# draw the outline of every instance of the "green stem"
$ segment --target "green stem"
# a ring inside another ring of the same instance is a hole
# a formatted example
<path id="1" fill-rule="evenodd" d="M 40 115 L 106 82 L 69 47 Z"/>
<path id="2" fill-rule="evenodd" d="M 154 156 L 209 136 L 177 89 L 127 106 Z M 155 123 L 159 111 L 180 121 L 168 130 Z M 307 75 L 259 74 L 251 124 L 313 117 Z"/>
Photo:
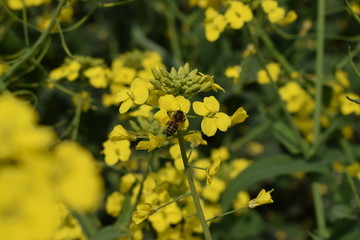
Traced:
<path id="1" fill-rule="evenodd" d="M 209 219 L 206 220 L 208 221 L 212 221 L 225 216 L 236 212 L 244 210 L 250 208 L 247 206 L 245 207 L 244 207 L 236 209 L 223 213 L 222 214 Z"/>
<path id="2" fill-rule="evenodd" d="M 191 193 L 187 193 L 187 194 L 182 195 L 171 201 L 159 207 L 157 207 L 157 210 L 159 210 L 173 203 L 178 201 L 191 195 L 192 195 Z"/>
<path id="3" fill-rule="evenodd" d="M 189 186 L 193 199 L 194 204 L 196 209 L 199 220 L 203 230 L 204 234 L 206 240 L 211 240 L 212 238 L 209 228 L 202 209 L 200 201 L 200 198 L 198 194 L 195 186 L 191 169 L 189 166 L 189 164 L 186 152 L 185 141 L 182 134 L 182 131 L 179 130 L 177 136 L 178 137 L 181 154 L 184 166 L 185 175 L 186 175 Z"/>
<path id="4" fill-rule="evenodd" d="M 324 55 L 324 51 L 325 29 L 325 0 L 320 0 L 318 1 L 317 24 L 317 34 L 316 41 L 317 45 L 316 56 L 316 70 L 315 97 L 315 101 L 314 124 L 313 131 L 314 147 L 319 140 L 320 136 L 320 129 L 321 125 L 320 125 L 322 106 L 323 84 L 323 75 Z M 315 154 L 314 148 L 311 154 Z"/>
<path id="5" fill-rule="evenodd" d="M 175 22 L 175 18 L 173 12 L 176 12 L 174 11 L 170 11 L 170 9 L 176 7 L 172 0 L 167 2 L 169 8 L 170 8 L 169 10 L 165 11 L 165 15 L 167 20 L 167 24 L 169 33 L 169 38 L 171 47 L 174 57 L 174 64 L 180 67 L 182 60 L 181 50 L 180 46 L 179 39 Z"/>
<path id="6" fill-rule="evenodd" d="M 325 239 L 328 235 L 328 233 L 326 227 L 325 216 L 323 202 L 321 196 L 321 189 L 320 183 L 316 182 L 315 182 L 313 183 L 312 184 L 312 190 L 314 203 L 316 219 L 317 227 L 317 233 L 320 237 L 321 239 Z"/>
<path id="7" fill-rule="evenodd" d="M 28 60 L 33 56 L 35 55 L 37 51 L 41 50 L 41 46 L 46 40 L 51 31 L 62 8 L 68 0 L 61 0 L 56 9 L 54 14 L 48 27 L 40 36 L 31 48 L 22 56 L 20 58 L 16 63 L 12 65 L 10 69 L 3 74 L 0 78 L 0 91 L 4 91 L 6 89 L 7 85 L 5 81 L 7 79 L 13 74 Z"/>

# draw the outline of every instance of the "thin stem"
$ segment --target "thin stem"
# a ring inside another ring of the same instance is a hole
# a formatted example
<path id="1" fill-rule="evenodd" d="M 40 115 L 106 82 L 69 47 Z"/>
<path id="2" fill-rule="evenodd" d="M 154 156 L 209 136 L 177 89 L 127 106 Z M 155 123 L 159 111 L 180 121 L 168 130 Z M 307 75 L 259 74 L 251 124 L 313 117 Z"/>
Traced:
<path id="1" fill-rule="evenodd" d="M 171 47 L 174 57 L 174 64 L 180 66 L 182 61 L 181 49 L 180 46 L 179 39 L 175 22 L 175 18 L 173 12 L 176 12 L 174 11 L 165 11 L 165 15 L 167 20 L 167 24 L 169 33 L 169 38 Z M 167 3 L 170 8 L 174 8 L 176 7 L 173 1 L 167 1 Z"/>
<path id="2" fill-rule="evenodd" d="M 1 76 L 0 77 L 0 91 L 6 90 L 7 84 L 5 81 L 6 80 L 16 71 L 28 60 L 38 51 L 41 49 L 41 45 L 45 42 L 52 29 L 61 10 L 67 1 L 68 0 L 61 0 L 56 9 L 54 14 L 48 27 L 40 36 L 31 48 L 27 51 L 25 53 L 15 64 L 11 66 L 12 67 Z"/>
<path id="3" fill-rule="evenodd" d="M 324 55 L 324 51 L 325 29 L 325 0 L 320 0 L 318 1 L 317 24 L 317 34 L 316 41 L 317 45 L 316 56 L 316 79 L 315 88 L 316 88 L 315 99 L 314 125 L 313 131 L 314 145 L 315 146 L 320 137 L 320 120 L 322 108 L 323 83 L 323 75 Z M 313 150 L 311 154 L 316 154 Z"/>
<path id="4" fill-rule="evenodd" d="M 206 240 L 211 240 L 212 238 L 209 228 L 202 209 L 200 201 L 200 198 L 197 192 L 193 179 L 193 177 L 191 169 L 188 164 L 189 164 L 186 152 L 185 141 L 182 134 L 183 134 L 182 131 L 178 131 L 177 137 L 178 137 L 181 154 L 184 166 L 185 175 L 186 175 L 189 186 L 193 199 L 194 203 L 200 223 L 202 227 L 204 234 Z"/>
<path id="5" fill-rule="evenodd" d="M 236 212 L 248 209 L 249 207 L 247 206 L 245 207 L 244 207 L 236 209 L 226 212 L 222 214 L 209 219 L 206 220 L 208 221 L 212 221 L 225 216 L 233 213 Z"/>
<path id="6" fill-rule="evenodd" d="M 158 210 L 159 210 L 173 203 L 178 201 L 191 195 L 192 195 L 191 193 L 187 193 L 187 194 L 182 195 L 171 201 L 161 206 L 156 208 Z"/>
<path id="7" fill-rule="evenodd" d="M 323 202 L 321 196 L 321 188 L 320 183 L 316 182 L 315 181 L 312 185 L 312 190 L 314 203 L 316 220 L 317 226 L 317 232 L 321 239 L 325 239 L 326 238 L 328 234 L 327 232 L 325 218 L 324 207 Z"/>

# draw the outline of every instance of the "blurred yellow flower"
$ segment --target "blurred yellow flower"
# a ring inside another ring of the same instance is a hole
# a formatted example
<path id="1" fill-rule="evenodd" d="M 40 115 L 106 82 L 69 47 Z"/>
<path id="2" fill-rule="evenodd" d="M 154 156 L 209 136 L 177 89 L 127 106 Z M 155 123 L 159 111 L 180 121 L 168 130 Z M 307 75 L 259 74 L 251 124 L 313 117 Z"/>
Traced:
<path id="1" fill-rule="evenodd" d="M 346 88 L 350 86 L 350 82 L 349 81 L 347 72 L 341 70 L 337 70 L 335 73 L 335 77 L 338 83 L 339 83 L 343 86 L 342 87 Z"/>
<path id="2" fill-rule="evenodd" d="M 224 132 L 227 131 L 227 130 L 231 123 L 231 119 L 230 118 L 227 114 L 220 112 L 219 113 L 220 105 L 218 101 L 217 101 L 215 97 L 211 96 L 209 97 L 205 97 L 203 101 L 204 102 L 201 102 L 197 101 L 193 103 L 193 108 L 195 113 L 201 116 L 203 116 L 203 119 L 201 123 L 201 128 L 204 134 L 210 137 L 211 136 L 215 135 L 217 129 Z"/>
<path id="3" fill-rule="evenodd" d="M 117 217 L 121 211 L 122 209 L 123 203 L 125 199 L 125 196 L 119 192 L 113 192 L 107 197 L 105 207 L 107 215 L 108 214 L 114 217 Z"/>
<path id="4" fill-rule="evenodd" d="M 112 142 L 114 141 L 108 140 L 103 143 L 103 148 L 104 148 L 102 152 L 105 156 L 105 162 L 109 165 L 115 165 L 119 160 L 124 162 L 129 160 L 131 153 L 130 145 L 130 141 L 128 140 L 123 140 Z"/>
<path id="5" fill-rule="evenodd" d="M 222 180 L 222 179 L 215 177 L 212 179 L 212 183 L 213 184 L 204 186 L 201 193 L 203 198 L 210 201 L 212 203 L 216 203 L 220 199 L 221 193 L 225 190 L 226 186 L 225 181 Z"/>
<path id="6" fill-rule="evenodd" d="M 287 83 L 285 83 L 287 84 L 279 89 L 279 93 L 282 99 L 285 101 L 286 105 L 286 109 L 291 113 L 296 113 L 304 115 L 311 114 L 314 109 L 314 101 L 307 91 L 304 90 L 297 82 L 293 81 Z"/>
<path id="7" fill-rule="evenodd" d="M 279 80 L 278 79 L 280 74 L 280 65 L 277 63 L 270 63 L 266 65 L 266 68 L 270 75 L 271 76 L 271 80 L 275 82 Z M 259 70 L 257 74 L 257 82 L 260 84 L 267 84 L 271 82 L 267 73 L 265 70 Z"/>
<path id="8" fill-rule="evenodd" d="M 225 76 L 226 76 L 233 79 L 233 84 L 236 84 L 239 80 L 241 71 L 241 67 L 238 65 L 234 65 L 236 66 L 230 66 L 226 68 L 225 72 Z"/>
<path id="9" fill-rule="evenodd" d="M 359 99 L 359 97 L 357 94 L 349 93 L 346 94 L 344 93 L 340 94 L 339 93 L 338 99 L 341 113 L 345 115 L 353 114 L 358 115 L 360 115 L 360 107 L 359 105 L 348 100 L 346 97 L 349 97 L 353 99 Z"/>
<path id="10" fill-rule="evenodd" d="M 59 176 L 56 180 L 56 189 L 59 194 L 65 203 L 69 205 L 73 209 L 77 211 L 93 211 L 97 207 L 99 202 L 102 198 L 103 184 L 101 177 L 93 156 L 84 148 L 75 142 L 69 141 L 64 141 L 57 145 L 54 150 L 54 155 L 56 167 L 56 176 Z"/>
<path id="11" fill-rule="evenodd" d="M 116 101 L 121 103 L 119 110 L 120 114 L 125 113 L 131 108 L 133 104 L 141 104 L 145 103 L 148 98 L 149 94 L 149 92 L 145 85 L 145 83 L 142 79 L 138 78 L 136 78 L 131 84 L 130 89 L 126 90 L 120 91 L 117 95 Z"/>
<path id="12" fill-rule="evenodd" d="M 223 32 L 227 24 L 225 17 L 221 14 L 220 14 L 215 10 L 211 7 L 210 7 L 206 9 L 205 14 L 205 34 L 206 38 L 208 41 L 213 42 L 217 40 L 222 32 Z"/>
<path id="13" fill-rule="evenodd" d="M 107 87 L 111 73 L 109 68 L 102 66 L 96 66 L 86 69 L 84 72 L 84 76 L 88 78 L 89 78 L 89 83 L 95 88 L 103 88 Z"/>
<path id="14" fill-rule="evenodd" d="M 228 8 L 225 13 L 225 18 L 226 20 L 229 24 L 231 28 L 236 29 L 241 29 L 245 22 L 248 22 L 252 20 L 253 16 L 251 9 L 248 5 L 243 4 L 242 2 L 236 1 L 230 1 L 230 4 Z"/>
<path id="15" fill-rule="evenodd" d="M 141 203 L 136 206 L 136 210 L 132 213 L 132 219 L 135 224 L 139 224 L 147 219 L 147 218 L 153 214 L 157 211 L 157 209 L 152 207 L 153 206 L 149 203 Z"/>
<path id="16" fill-rule="evenodd" d="M 271 203 L 273 203 L 273 201 L 271 197 L 270 193 L 274 191 L 274 189 L 271 190 L 267 192 L 266 193 L 265 189 L 262 189 L 256 198 L 251 200 L 248 204 L 249 208 L 255 208 L 255 207 Z"/>

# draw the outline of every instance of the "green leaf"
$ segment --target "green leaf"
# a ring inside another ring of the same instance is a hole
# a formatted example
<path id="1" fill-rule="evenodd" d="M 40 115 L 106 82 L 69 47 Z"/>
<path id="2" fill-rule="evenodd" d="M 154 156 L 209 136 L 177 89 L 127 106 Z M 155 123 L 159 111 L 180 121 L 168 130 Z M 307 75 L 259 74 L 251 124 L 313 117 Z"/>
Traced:
<path id="1" fill-rule="evenodd" d="M 297 154 L 301 152 L 300 147 L 298 143 L 297 138 L 293 131 L 284 123 L 280 121 L 276 121 L 272 126 L 272 132 L 277 140 L 281 142 L 287 149 L 289 152 L 293 154 Z"/>
<path id="2" fill-rule="evenodd" d="M 124 229 L 120 229 L 120 228 L 121 227 L 112 225 L 112 226 L 103 227 L 103 228 L 98 231 L 89 238 L 89 240 L 112 240 L 117 239 L 120 237 L 129 237 L 129 233 L 128 230 Z"/>
<path id="3" fill-rule="evenodd" d="M 308 163 L 301 159 L 294 159 L 288 156 L 284 155 L 278 155 L 270 157 L 255 162 L 242 172 L 229 183 L 222 197 L 221 204 L 224 210 L 229 209 L 232 202 L 235 198 L 238 192 L 239 192 L 258 182 L 262 181 L 271 177 L 299 172 L 309 172 L 326 174 L 330 172 L 326 164 L 320 163 Z"/>

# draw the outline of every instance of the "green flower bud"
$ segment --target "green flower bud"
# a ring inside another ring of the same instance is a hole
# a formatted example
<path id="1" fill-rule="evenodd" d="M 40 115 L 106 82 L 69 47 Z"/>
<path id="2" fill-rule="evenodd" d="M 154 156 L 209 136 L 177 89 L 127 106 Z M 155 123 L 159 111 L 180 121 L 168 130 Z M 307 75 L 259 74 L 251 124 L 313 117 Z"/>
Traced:
<path id="1" fill-rule="evenodd" d="M 178 75 L 179 79 L 184 78 L 186 75 L 184 67 L 180 66 L 178 70 Z"/>
<path id="2" fill-rule="evenodd" d="M 205 92 L 210 90 L 211 88 L 212 82 L 210 81 L 206 82 L 205 83 L 201 85 L 200 90 L 200 91 Z"/>
<path id="3" fill-rule="evenodd" d="M 161 79 L 161 75 L 160 72 L 159 72 L 154 68 L 151 69 L 153 75 L 155 79 L 160 80 Z"/>
<path id="4" fill-rule="evenodd" d="M 161 87 L 161 83 L 158 81 L 154 79 L 150 79 L 151 84 L 157 89 L 160 89 Z"/>
<path id="5" fill-rule="evenodd" d="M 164 68 L 160 67 L 159 66 L 159 70 L 162 76 L 164 77 L 168 77 L 169 75 L 169 74 Z"/>

